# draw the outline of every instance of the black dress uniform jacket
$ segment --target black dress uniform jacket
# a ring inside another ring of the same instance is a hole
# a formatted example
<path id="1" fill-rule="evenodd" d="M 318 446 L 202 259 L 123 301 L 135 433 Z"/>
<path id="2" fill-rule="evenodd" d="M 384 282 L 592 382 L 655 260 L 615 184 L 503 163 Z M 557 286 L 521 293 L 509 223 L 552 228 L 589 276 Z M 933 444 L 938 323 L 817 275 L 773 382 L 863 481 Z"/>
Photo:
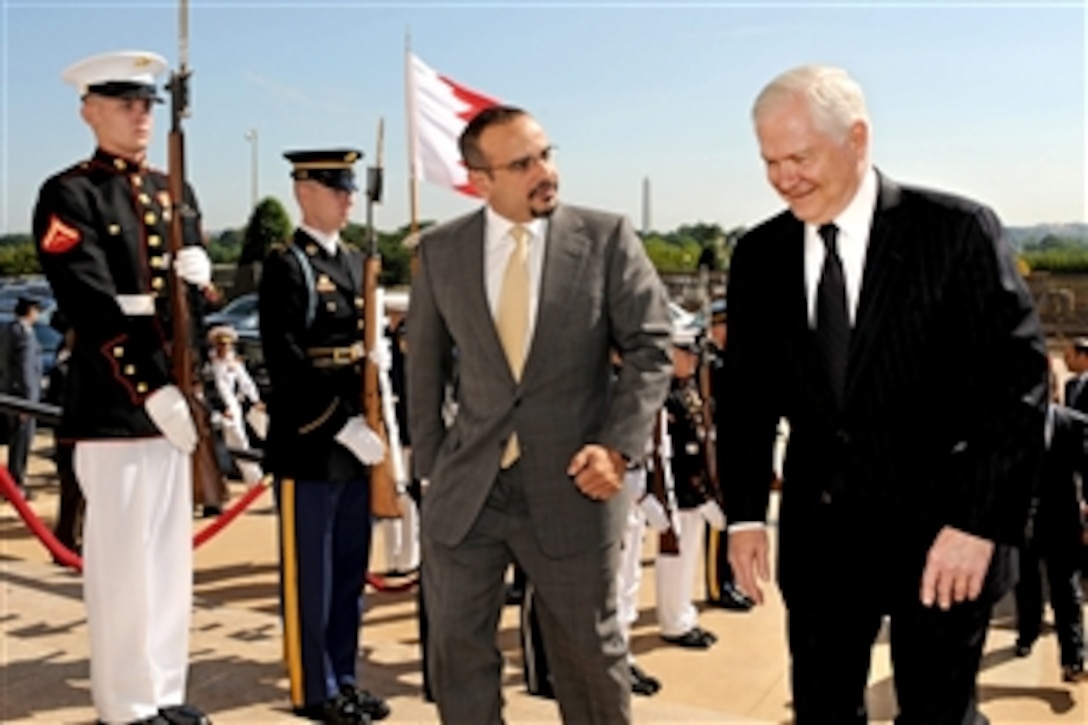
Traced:
<path id="1" fill-rule="evenodd" d="M 64 412 L 58 435 L 65 439 L 125 438 L 161 435 L 142 407 L 147 396 L 173 380 L 166 349 L 173 334 L 167 280 L 172 273 L 168 250 L 171 207 L 167 175 L 98 149 L 92 158 L 49 178 L 41 188 L 32 223 L 40 261 L 60 308 L 77 332 L 70 365 L 69 379 L 62 402 Z M 183 220 L 185 246 L 202 245 L 199 211 L 192 189 L 186 186 L 186 201 L 190 211 Z M 142 303 L 154 306 L 154 314 L 127 314 L 124 306 Z M 190 292 L 194 321 L 199 320 L 203 305 L 201 296 Z"/>
<path id="2" fill-rule="evenodd" d="M 672 446 L 671 466 L 678 508 L 686 510 L 699 507 L 709 499 L 705 453 L 702 441 L 706 434 L 706 428 L 703 423 L 702 400 L 695 379 L 682 380 L 674 379 L 666 403 L 668 419 L 668 432 Z"/>
<path id="3" fill-rule="evenodd" d="M 340 244 L 334 256 L 303 231 L 298 229 L 291 244 L 301 251 L 310 273 L 300 265 L 300 258 L 288 247 L 278 245 L 264 262 L 259 297 L 260 325 L 263 349 L 271 381 L 271 390 L 268 403 L 270 423 L 265 462 L 266 469 L 279 477 L 306 480 L 358 480 L 366 477 L 366 468 L 334 438 L 350 417 L 362 414 L 362 380 L 360 359 L 329 367 L 315 364 L 314 350 L 346 349 L 362 339 L 362 255 Z M 312 308 L 312 321 L 307 319 Z"/>

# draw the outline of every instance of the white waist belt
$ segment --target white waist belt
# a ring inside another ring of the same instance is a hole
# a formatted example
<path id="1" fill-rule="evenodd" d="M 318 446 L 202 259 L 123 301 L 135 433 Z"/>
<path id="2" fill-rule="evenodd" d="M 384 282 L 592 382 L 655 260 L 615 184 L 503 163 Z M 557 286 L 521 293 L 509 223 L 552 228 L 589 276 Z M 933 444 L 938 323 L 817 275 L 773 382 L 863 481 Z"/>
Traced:
<path id="1" fill-rule="evenodd" d="M 154 297 L 150 294 L 134 294 L 130 295 L 117 295 L 116 300 L 123 313 L 128 316 L 138 316 L 155 315 L 155 310 Z"/>

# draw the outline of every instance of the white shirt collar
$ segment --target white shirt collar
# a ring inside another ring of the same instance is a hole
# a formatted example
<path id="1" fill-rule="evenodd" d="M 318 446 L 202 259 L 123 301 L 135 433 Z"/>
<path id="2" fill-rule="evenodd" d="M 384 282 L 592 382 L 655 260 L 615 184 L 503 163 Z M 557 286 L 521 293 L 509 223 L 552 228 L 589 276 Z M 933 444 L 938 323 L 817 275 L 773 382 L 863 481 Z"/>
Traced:
<path id="1" fill-rule="evenodd" d="M 510 230 L 518 224 L 501 215 L 488 204 L 485 209 L 487 236 L 488 240 L 498 242 L 509 236 Z M 543 239 L 546 226 L 546 218 L 535 218 L 530 221 L 521 224 L 530 232 L 530 243 Z"/>
<path id="2" fill-rule="evenodd" d="M 340 236 L 339 231 L 330 235 L 319 231 L 307 225 L 300 223 L 299 228 L 310 236 L 331 256 L 335 256 L 340 240 Z"/>

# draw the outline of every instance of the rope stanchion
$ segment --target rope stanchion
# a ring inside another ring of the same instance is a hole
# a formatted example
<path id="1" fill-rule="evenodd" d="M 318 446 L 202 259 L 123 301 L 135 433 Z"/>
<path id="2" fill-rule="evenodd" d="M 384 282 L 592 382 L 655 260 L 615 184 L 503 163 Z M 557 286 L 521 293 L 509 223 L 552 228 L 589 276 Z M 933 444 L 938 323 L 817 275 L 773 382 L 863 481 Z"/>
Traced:
<path id="1" fill-rule="evenodd" d="M 39 539 L 52 555 L 55 561 L 77 571 L 82 571 L 82 560 L 80 556 L 56 539 L 55 535 L 41 520 L 29 506 L 18 489 L 7 468 L 0 465 L 0 493 L 12 504 L 23 521 L 35 536 Z"/>
<path id="2" fill-rule="evenodd" d="M 11 503 L 26 526 L 50 553 L 55 562 L 78 572 L 82 572 L 83 562 L 81 557 L 58 540 L 53 533 L 24 499 L 6 467 L 0 466 L 0 495 Z M 271 476 L 265 476 L 212 522 L 194 534 L 193 541 L 194 550 L 206 543 L 232 522 L 271 486 Z M 417 578 L 409 578 L 402 582 L 392 583 L 384 576 L 367 572 L 366 583 L 377 591 L 395 593 L 409 590 L 417 584 Z"/>

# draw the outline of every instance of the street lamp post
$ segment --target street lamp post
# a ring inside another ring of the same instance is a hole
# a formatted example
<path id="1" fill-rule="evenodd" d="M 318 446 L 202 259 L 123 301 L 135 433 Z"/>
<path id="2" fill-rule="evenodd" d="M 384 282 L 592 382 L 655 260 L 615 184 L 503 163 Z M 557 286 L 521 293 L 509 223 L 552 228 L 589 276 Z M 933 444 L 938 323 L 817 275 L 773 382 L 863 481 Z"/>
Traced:
<path id="1" fill-rule="evenodd" d="M 251 143 L 251 208 L 256 208 L 258 200 L 258 131 L 254 128 L 245 133 L 245 138 Z"/>

